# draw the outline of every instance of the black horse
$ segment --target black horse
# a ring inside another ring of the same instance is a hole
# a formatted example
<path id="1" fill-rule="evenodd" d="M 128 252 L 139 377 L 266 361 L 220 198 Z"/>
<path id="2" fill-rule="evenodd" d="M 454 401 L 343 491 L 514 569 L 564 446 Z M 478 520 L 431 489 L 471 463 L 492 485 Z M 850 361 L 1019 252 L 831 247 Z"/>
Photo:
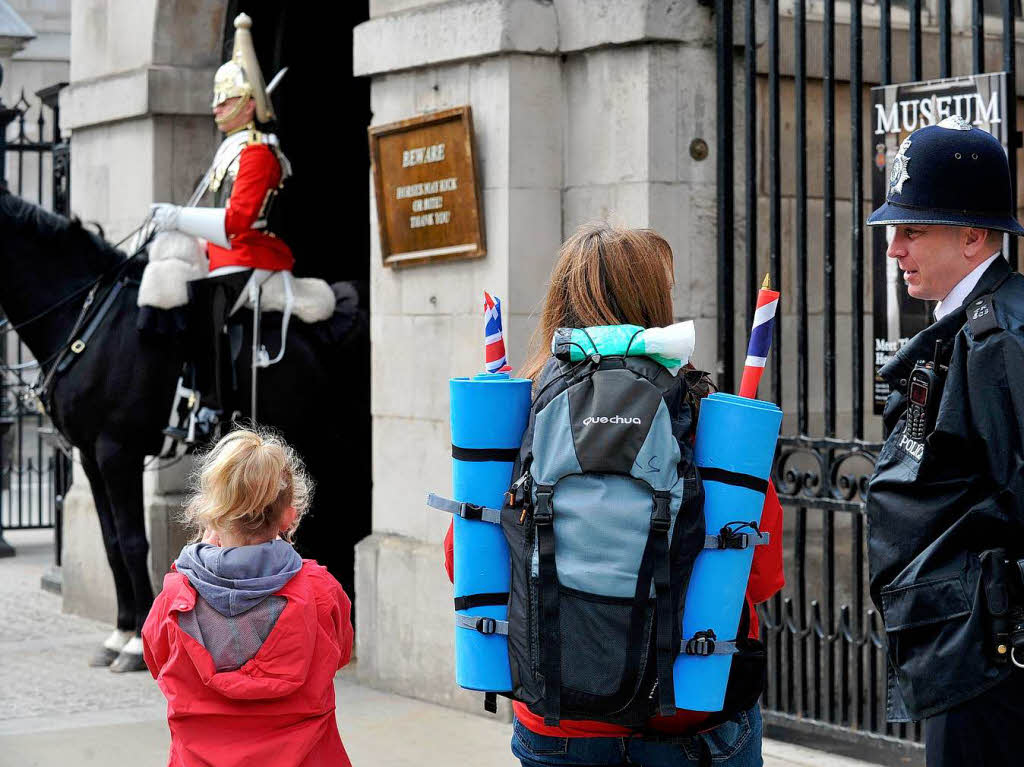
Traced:
<path id="1" fill-rule="evenodd" d="M 142 334 L 136 329 L 138 284 L 146 257 L 130 258 L 74 220 L 67 220 L 0 190 L 0 308 L 46 372 L 70 342 L 90 285 L 98 282 L 97 304 L 108 283 L 126 279 L 124 288 L 74 363 L 54 379 L 49 396 L 51 421 L 80 452 L 82 466 L 90 484 L 117 593 L 117 629 L 139 632 L 154 599 L 147 568 L 148 543 L 144 528 L 143 481 L 144 458 L 158 453 L 175 389 L 188 349 L 180 338 L 159 338 Z M 259 373 L 259 423 L 278 429 L 303 457 L 317 487 L 313 505 L 298 534 L 297 548 L 327 567 L 352 595 L 354 544 L 370 531 L 369 412 L 369 347 L 367 311 L 350 305 L 347 315 L 315 326 L 292 322 L 285 359 Z M 245 329 L 238 383 L 240 391 L 248 392 L 251 316 L 247 311 L 239 320 Z M 265 319 L 261 336 L 269 349 L 279 348 L 281 323 L 270 316 Z"/>

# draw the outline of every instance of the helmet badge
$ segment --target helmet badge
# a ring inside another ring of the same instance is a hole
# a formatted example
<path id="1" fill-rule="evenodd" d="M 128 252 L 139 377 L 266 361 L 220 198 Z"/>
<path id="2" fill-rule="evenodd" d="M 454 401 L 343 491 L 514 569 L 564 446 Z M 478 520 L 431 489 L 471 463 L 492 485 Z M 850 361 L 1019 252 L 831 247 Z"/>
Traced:
<path id="1" fill-rule="evenodd" d="M 911 180 L 907 170 L 910 158 L 906 153 L 912 142 L 908 136 L 902 143 L 896 156 L 893 161 L 889 183 L 889 194 L 902 194 L 902 189 L 905 182 Z"/>
<path id="2" fill-rule="evenodd" d="M 948 116 L 938 123 L 938 127 L 953 130 L 964 131 L 968 131 L 972 129 L 972 125 L 959 115 L 954 114 Z"/>

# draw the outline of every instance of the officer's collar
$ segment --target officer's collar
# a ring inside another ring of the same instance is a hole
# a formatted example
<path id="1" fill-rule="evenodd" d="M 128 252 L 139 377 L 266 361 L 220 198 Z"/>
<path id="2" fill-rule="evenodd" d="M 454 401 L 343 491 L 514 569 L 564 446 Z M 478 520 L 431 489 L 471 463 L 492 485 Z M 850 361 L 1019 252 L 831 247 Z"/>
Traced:
<path id="1" fill-rule="evenodd" d="M 985 271 L 974 288 L 958 309 L 940 319 L 913 337 L 879 370 L 879 374 L 889 385 L 902 391 L 904 386 L 901 382 L 906 379 L 918 360 L 933 360 L 936 341 L 947 343 L 953 339 L 966 322 L 966 313 L 964 308 L 981 296 L 994 291 L 1005 279 L 1011 270 L 1005 258 L 996 258 Z"/>

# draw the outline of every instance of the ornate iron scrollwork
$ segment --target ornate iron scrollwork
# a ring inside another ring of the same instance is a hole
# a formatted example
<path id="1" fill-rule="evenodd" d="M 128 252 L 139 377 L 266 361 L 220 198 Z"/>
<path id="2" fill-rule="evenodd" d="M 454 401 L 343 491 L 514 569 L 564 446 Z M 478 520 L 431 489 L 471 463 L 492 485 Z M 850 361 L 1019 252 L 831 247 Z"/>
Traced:
<path id="1" fill-rule="evenodd" d="M 862 513 L 864 496 L 868 480 L 882 444 L 861 441 L 848 441 L 830 438 L 780 437 L 773 473 L 773 477 L 781 502 L 814 508 L 830 508 Z"/>

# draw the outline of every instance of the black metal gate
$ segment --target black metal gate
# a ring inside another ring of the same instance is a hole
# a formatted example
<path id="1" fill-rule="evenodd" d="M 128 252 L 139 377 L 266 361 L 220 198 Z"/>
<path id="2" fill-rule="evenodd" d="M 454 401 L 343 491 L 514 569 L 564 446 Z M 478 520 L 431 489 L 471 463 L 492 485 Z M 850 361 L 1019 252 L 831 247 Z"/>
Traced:
<path id="1" fill-rule="evenodd" d="M 879 618 L 866 598 L 865 515 L 862 494 L 880 444 L 865 440 L 865 362 L 870 353 L 864 338 L 865 269 L 863 156 L 870 149 L 861 123 L 864 86 L 894 83 L 894 35 L 898 36 L 896 82 L 984 72 L 986 63 L 985 33 L 1000 29 L 1003 70 L 1008 73 L 1010 160 L 1016 209 L 1016 151 L 1022 145 L 1016 127 L 1014 21 L 1020 14 L 1019 0 L 1002 0 L 999 11 L 986 13 L 982 1 L 920 0 L 851 0 L 841 3 L 841 22 L 837 25 L 835 0 L 812 4 L 809 16 L 807 0 L 768 0 L 767 45 L 759 48 L 758 0 L 714 0 L 717 32 L 718 329 L 719 381 L 723 391 L 735 391 L 736 343 L 750 329 L 758 286 L 758 198 L 767 199 L 768 265 L 774 287 L 780 288 L 789 308 L 780 305 L 772 348 L 770 394 L 780 406 L 785 398 L 796 418 L 785 422 L 773 474 L 786 510 L 786 589 L 760 611 L 769 652 L 769 681 L 763 701 L 767 733 L 893 764 L 922 763 L 921 724 L 893 726 L 885 721 L 885 636 Z M 737 119 L 743 121 L 744 209 L 745 261 L 736 262 L 734 181 Z M 849 145 L 836 147 L 837 48 L 849 68 L 838 81 L 849 84 L 850 116 Z M 849 153 L 848 228 L 837 232 L 837 158 L 847 167 L 841 152 Z M 849 343 L 837 344 L 837 279 L 849 282 Z M 820 248 L 808 249 L 808 199 L 822 209 Z M 793 162 L 785 168 L 789 187 L 783 189 L 781 123 L 792 122 Z M 820 193 L 809 199 L 808 154 L 820 142 Z M 747 274 L 739 293 L 746 306 L 746 327 L 738 327 L 734 300 L 737 265 Z M 849 379 L 849 407 L 840 412 L 837 382 L 841 367 Z M 821 92 L 821 107 L 808 122 L 808 83 Z M 820 274 L 820 311 L 809 312 L 809 286 Z M 792 110 L 782 111 L 779 83 L 791 77 Z M 849 272 L 840 275 L 836 247 L 849 247 Z M 734 81 L 742 83 L 745 97 L 740 115 L 734 111 Z M 783 369 L 784 351 L 795 343 L 795 364 Z M 872 83 L 864 82 L 864 53 L 871 57 Z M 1010 265 L 1017 267 L 1017 241 L 1010 237 Z M 848 28 L 848 45 L 836 40 L 836 26 Z M 758 133 L 758 112 L 766 114 L 767 132 Z M 741 34 L 734 35 L 733 18 L 746 20 Z M 968 22 L 954 30 L 952 10 Z M 810 348 L 812 321 L 821 338 Z M 820 367 L 821 379 L 811 381 L 811 367 Z M 745 50 L 742 65 L 737 61 L 739 45 Z M 788 71 L 780 72 L 780 48 Z M 878 435 L 877 423 L 868 423 L 869 432 Z M 764 149 L 759 163 L 758 136 Z"/>
<path id="2" fill-rule="evenodd" d="M 29 387 L 38 373 L 38 366 L 28 350 L 6 326 L 5 319 L 0 314 L 0 557 L 14 555 L 14 550 L 4 539 L 2 531 L 14 529 L 55 528 L 55 565 L 61 566 L 60 518 L 64 496 L 71 482 L 71 461 L 30 393 Z M 59 83 L 36 92 L 39 103 L 31 105 L 24 93 L 12 108 L 0 102 L 0 183 L 20 196 L 26 196 L 59 213 L 67 215 L 69 207 L 69 143 L 60 139 L 58 94 L 68 83 Z M 35 138 L 30 137 L 28 115 L 37 110 Z M 14 136 L 8 139 L 9 125 L 16 123 Z M 48 141 L 46 112 L 50 113 Z"/>

